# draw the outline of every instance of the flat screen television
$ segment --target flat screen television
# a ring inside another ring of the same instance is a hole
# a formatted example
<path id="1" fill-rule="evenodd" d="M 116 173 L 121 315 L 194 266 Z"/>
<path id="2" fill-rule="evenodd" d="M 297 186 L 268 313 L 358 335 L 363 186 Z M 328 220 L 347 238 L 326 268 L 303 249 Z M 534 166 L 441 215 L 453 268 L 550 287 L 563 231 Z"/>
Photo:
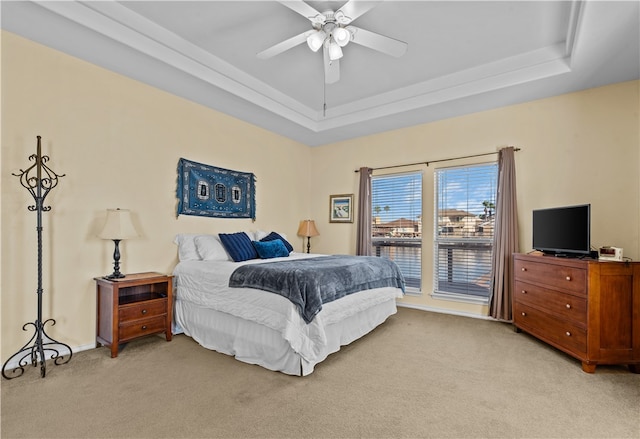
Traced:
<path id="1" fill-rule="evenodd" d="M 533 210 L 533 249 L 549 254 L 571 257 L 590 256 L 590 204 L 582 204 L 584 205 L 568 206 Z"/>

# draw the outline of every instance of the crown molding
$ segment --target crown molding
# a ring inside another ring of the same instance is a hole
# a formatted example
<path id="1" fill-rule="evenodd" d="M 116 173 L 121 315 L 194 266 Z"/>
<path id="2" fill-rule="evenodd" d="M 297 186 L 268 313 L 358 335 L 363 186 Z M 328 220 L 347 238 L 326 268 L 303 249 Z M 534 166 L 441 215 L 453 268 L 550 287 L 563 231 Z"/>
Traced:
<path id="1" fill-rule="evenodd" d="M 145 18 L 115 1 L 88 2 L 65 1 L 61 2 L 37 2 L 39 6 L 103 35 L 136 51 L 156 59 L 180 71 L 221 89 L 316 133 L 385 116 L 392 115 L 515 85 L 563 74 L 570 71 L 569 63 L 576 38 L 582 2 L 573 1 L 566 40 L 556 45 L 521 54 L 432 79 L 416 84 L 328 109 L 324 112 L 309 107 L 260 81 L 201 48 Z"/>

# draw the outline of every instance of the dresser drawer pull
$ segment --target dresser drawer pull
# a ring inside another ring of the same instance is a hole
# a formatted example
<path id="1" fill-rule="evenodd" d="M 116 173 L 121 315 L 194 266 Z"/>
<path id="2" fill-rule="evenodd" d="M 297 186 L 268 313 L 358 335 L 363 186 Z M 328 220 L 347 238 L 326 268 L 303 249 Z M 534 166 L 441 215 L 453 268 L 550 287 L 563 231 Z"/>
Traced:
<path id="1" fill-rule="evenodd" d="M 148 311 L 145 309 L 144 308 L 141 312 L 141 314 L 145 315 L 145 313 L 146 315 Z"/>
<path id="2" fill-rule="evenodd" d="M 141 328 L 142 330 L 146 330 L 147 328 L 146 324 L 145 326 L 144 324 Z"/>
<path id="3" fill-rule="evenodd" d="M 523 272 L 527 271 L 528 270 L 524 267 L 520 270 Z"/>
<path id="4" fill-rule="evenodd" d="M 526 294 L 528 292 L 526 290 L 522 290 L 521 292 L 522 294 Z"/>
<path id="5" fill-rule="evenodd" d="M 566 304 L 566 308 L 569 309 L 571 309 L 571 305 L 570 304 Z"/>
<path id="6" fill-rule="evenodd" d="M 570 338 L 571 334 L 568 330 L 565 334 L 567 335 L 565 336 L 569 336 Z"/>
<path id="7" fill-rule="evenodd" d="M 570 276 L 566 276 L 566 280 L 569 281 L 571 281 L 571 277 Z"/>
<path id="8" fill-rule="evenodd" d="M 526 316 L 526 313 L 524 312 L 521 313 L 522 316 Z"/>

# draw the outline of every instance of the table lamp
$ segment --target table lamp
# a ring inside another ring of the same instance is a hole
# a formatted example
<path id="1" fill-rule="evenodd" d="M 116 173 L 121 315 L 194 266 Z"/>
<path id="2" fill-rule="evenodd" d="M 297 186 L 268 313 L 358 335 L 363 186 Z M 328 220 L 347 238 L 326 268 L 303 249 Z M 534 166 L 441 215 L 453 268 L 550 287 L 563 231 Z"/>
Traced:
<path id="1" fill-rule="evenodd" d="M 320 235 L 315 225 L 314 220 L 301 220 L 297 233 L 298 236 L 307 237 L 307 253 L 310 253 L 310 237 L 316 236 Z"/>
<path id="2" fill-rule="evenodd" d="M 139 236 L 131 220 L 130 211 L 126 209 L 118 209 L 107 209 L 107 215 L 105 223 L 99 237 L 103 239 L 110 239 L 114 241 L 115 247 L 113 258 L 114 258 L 114 272 L 104 278 L 108 279 L 116 279 L 125 278 L 124 274 L 120 272 L 120 258 L 119 243 L 121 240 L 133 238 Z"/>

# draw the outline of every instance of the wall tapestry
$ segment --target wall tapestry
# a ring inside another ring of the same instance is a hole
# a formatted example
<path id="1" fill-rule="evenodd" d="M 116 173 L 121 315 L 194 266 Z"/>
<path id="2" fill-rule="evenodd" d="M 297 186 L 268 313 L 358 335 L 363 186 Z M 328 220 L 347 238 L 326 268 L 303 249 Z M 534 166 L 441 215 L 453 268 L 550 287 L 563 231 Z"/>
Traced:
<path id="1" fill-rule="evenodd" d="M 251 173 L 240 172 L 216 167 L 195 162 L 180 158 L 178 168 L 177 196 L 178 200 L 177 215 L 181 214 L 225 218 L 250 218 L 255 220 L 255 175 Z"/>

